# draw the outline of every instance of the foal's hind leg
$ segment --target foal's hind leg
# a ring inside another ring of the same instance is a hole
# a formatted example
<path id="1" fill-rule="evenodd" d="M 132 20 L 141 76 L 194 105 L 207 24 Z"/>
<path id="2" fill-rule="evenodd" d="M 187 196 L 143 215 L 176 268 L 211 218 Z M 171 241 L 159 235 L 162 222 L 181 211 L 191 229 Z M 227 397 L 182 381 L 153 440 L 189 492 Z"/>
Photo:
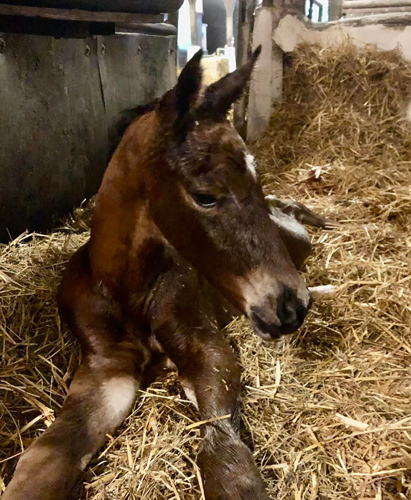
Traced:
<path id="1" fill-rule="evenodd" d="M 187 397 L 191 396 L 193 390 L 199 411 L 200 420 L 213 420 L 212 422 L 204 424 L 201 429 L 203 440 L 199 452 L 198 461 L 203 477 L 206 500 L 268 500 L 264 485 L 253 459 L 251 452 L 241 440 L 239 436 L 241 384 L 239 364 L 233 351 L 221 332 L 204 328 L 180 329 L 172 332 L 166 327 L 162 326 L 154 332 L 172 360 L 177 366 L 182 384 L 188 391 Z"/>
<path id="2" fill-rule="evenodd" d="M 14 475 L 3 496 L 3 500 L 62 500 L 68 497 L 72 492 L 79 477 L 91 458 L 106 441 L 106 435 L 112 433 L 123 421 L 134 402 L 139 383 L 130 355 L 126 348 L 120 346 L 108 357 L 97 355 L 86 356 L 73 380 L 67 397 L 60 413 L 55 421 L 24 453 L 19 461 Z"/>
<path id="3" fill-rule="evenodd" d="M 84 358 L 71 384 L 69 393 L 56 420 L 28 449 L 19 460 L 15 473 L 3 496 L 3 500 L 63 500 L 70 495 L 78 478 L 92 456 L 106 442 L 106 435 L 113 432 L 122 422 L 130 410 L 141 381 L 142 368 L 150 362 L 150 351 L 122 328 L 121 323 L 113 317 L 113 306 L 95 290 L 89 274 L 87 251 L 84 246 L 72 259 L 60 290 L 60 310 L 81 342 Z"/>

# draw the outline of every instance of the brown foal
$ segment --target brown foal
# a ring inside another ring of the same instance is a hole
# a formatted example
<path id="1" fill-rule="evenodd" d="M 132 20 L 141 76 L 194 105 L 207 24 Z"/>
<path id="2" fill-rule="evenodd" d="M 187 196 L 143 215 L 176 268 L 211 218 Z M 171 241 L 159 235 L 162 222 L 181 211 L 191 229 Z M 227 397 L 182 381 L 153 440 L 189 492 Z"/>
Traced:
<path id="1" fill-rule="evenodd" d="M 126 131 L 109 164 L 97 197 L 90 239 L 70 260 L 58 293 L 59 312 L 80 341 L 83 357 L 61 411 L 54 423 L 32 444 L 19 460 L 14 476 L 4 494 L 3 500 L 62 500 L 69 497 L 88 462 L 129 413 L 139 389 L 150 383 L 162 367 L 174 364 L 188 396 L 195 400 L 201 421 L 227 415 L 232 417 L 202 425 L 202 442 L 198 457 L 207 500 L 268 500 L 267 493 L 250 451 L 239 438 L 240 369 L 237 359 L 221 330 L 234 316 L 243 313 L 249 317 L 256 332 L 265 339 L 277 338 L 294 331 L 301 325 L 310 305 L 310 295 L 298 269 L 312 249 L 302 226 L 288 228 L 287 223 L 291 217 L 275 206 L 270 210 L 255 172 L 253 160 L 245 145 L 226 117 L 232 103 L 239 98 L 249 79 L 261 49 L 257 49 L 247 64 L 208 87 L 200 98 L 201 74 L 199 52 L 184 68 L 175 87 L 134 119 Z"/>

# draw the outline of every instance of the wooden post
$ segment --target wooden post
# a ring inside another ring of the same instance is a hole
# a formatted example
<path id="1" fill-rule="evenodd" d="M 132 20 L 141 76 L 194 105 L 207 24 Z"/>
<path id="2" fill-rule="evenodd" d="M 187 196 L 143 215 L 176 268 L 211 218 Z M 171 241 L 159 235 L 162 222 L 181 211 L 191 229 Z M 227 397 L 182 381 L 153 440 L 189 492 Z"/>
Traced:
<path id="1" fill-rule="evenodd" d="M 342 14 L 342 0 L 329 0 L 329 21 L 336 21 L 340 19 Z"/>
<path id="2" fill-rule="evenodd" d="M 279 77 L 281 81 L 280 92 L 279 98 L 281 98 L 282 80 L 282 58 L 277 57 L 276 46 L 272 38 L 274 18 L 274 8 L 263 6 L 256 9 L 255 16 L 255 20 L 252 45 L 253 49 L 262 44 L 262 51 L 259 60 L 254 70 L 250 86 L 250 90 L 248 106 L 247 135 L 247 140 L 254 140 L 266 131 L 271 115 L 273 103 L 273 81 Z"/>
<path id="3" fill-rule="evenodd" d="M 174 26 L 175 26 L 176 30 L 176 40 L 178 40 L 178 27 L 179 11 L 175 11 L 175 12 L 169 14 L 168 17 L 168 22 Z M 176 69 L 177 71 L 179 66 L 178 53 L 178 46 L 175 51 L 175 55 Z"/>
<path id="4" fill-rule="evenodd" d="M 257 0 L 239 0 L 239 16 L 238 31 L 239 29 L 237 44 L 236 43 L 237 50 L 236 59 L 238 67 L 246 63 L 251 54 L 251 45 L 254 22 L 254 12 L 257 4 Z"/>
<path id="5" fill-rule="evenodd" d="M 155 23 L 160 22 L 164 19 L 163 15 L 142 14 L 132 13 L 110 12 L 89 11 L 77 9 L 64 9 L 40 7 L 13 5 L 0 3 L 0 15 L 11 16 L 19 16 L 60 20 L 80 21 L 83 22 L 98 22 L 102 23 L 106 22 L 121 23 Z"/>
<path id="6" fill-rule="evenodd" d="M 233 46 L 233 42 L 234 34 L 233 36 L 234 20 L 234 5 L 233 5 L 227 10 L 226 25 L 226 43 L 227 47 L 231 47 Z"/>
<path id="7" fill-rule="evenodd" d="M 238 37 L 236 45 L 237 50 L 236 55 L 237 67 L 238 67 L 246 63 L 251 54 L 251 46 L 254 21 L 254 12 L 257 4 L 257 0 L 240 0 L 239 5 L 239 14 Z M 247 134 L 247 127 L 246 112 L 248 104 L 248 90 L 239 101 L 234 105 L 234 125 L 241 136 L 245 139 Z"/>
<path id="8" fill-rule="evenodd" d="M 407 7 L 401 6 L 403 7 L 393 7 L 373 8 L 357 9 L 359 8 L 353 9 L 344 9 L 343 13 L 345 19 L 354 18 L 359 18 L 365 16 L 384 14 L 392 15 L 393 17 L 398 15 L 405 14 L 411 14 L 411 4 Z"/>
<path id="9" fill-rule="evenodd" d="M 192 46 L 197 46 L 198 44 L 197 20 L 196 5 L 196 0 L 189 0 L 190 20 L 191 42 Z"/>
<path id="10" fill-rule="evenodd" d="M 301 0 L 264 0 L 263 5 L 255 10 L 255 17 L 252 46 L 254 48 L 261 44 L 263 48 L 258 62 L 254 70 L 250 88 L 248 107 L 247 140 L 254 140 L 265 132 L 271 117 L 274 102 L 281 102 L 283 82 L 283 52 L 273 40 L 273 31 L 277 26 L 283 16 L 288 13 L 290 7 L 295 10 Z"/>
<path id="11" fill-rule="evenodd" d="M 226 43 L 227 47 L 233 47 L 233 42 L 234 16 L 234 11 L 236 0 L 223 0 L 224 5 L 226 10 Z"/>
<path id="12" fill-rule="evenodd" d="M 255 15 L 252 46 L 254 48 L 261 44 L 263 48 L 258 62 L 254 70 L 249 93 L 247 113 L 247 140 L 254 140 L 265 132 L 270 120 L 275 103 L 281 102 L 283 85 L 283 52 L 273 39 L 273 32 L 278 26 L 282 18 L 291 13 L 299 17 L 304 14 L 305 0 L 263 0 L 262 5 L 255 10 Z"/>

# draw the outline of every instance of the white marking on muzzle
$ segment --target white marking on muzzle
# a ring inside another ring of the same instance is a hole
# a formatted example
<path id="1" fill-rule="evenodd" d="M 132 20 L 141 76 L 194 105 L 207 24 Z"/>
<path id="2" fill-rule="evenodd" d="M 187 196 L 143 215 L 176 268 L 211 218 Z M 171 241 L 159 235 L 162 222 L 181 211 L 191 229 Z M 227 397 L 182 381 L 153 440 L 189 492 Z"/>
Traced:
<path id="1" fill-rule="evenodd" d="M 252 272 L 248 279 L 243 281 L 241 285 L 243 296 L 246 302 L 246 311 L 249 316 L 253 307 L 261 307 L 265 305 L 270 297 L 278 297 L 281 293 L 282 286 L 288 287 L 294 290 L 298 298 L 306 308 L 310 301 L 310 294 L 306 286 L 302 277 L 297 274 L 293 275 L 292 280 L 280 274 L 277 276 L 271 272 L 260 268 Z M 280 322 L 274 310 L 270 321 L 280 327 Z"/>
<path id="2" fill-rule="evenodd" d="M 263 305 L 266 301 L 268 296 L 274 296 L 279 294 L 280 290 L 279 283 L 269 273 L 259 269 L 253 271 L 247 280 L 244 280 L 241 287 L 243 296 L 246 302 L 246 310 L 247 314 L 251 314 L 251 308 L 256 306 L 258 307 Z M 280 325 L 279 319 L 277 324 Z"/>

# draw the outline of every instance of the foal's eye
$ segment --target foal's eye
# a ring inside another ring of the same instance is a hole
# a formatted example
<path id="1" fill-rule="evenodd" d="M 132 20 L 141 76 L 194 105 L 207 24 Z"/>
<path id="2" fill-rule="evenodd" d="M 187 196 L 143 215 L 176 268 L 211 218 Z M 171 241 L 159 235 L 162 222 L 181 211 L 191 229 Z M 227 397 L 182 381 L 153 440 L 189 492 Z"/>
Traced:
<path id="1" fill-rule="evenodd" d="M 210 208 L 214 207 L 217 203 L 217 198 L 213 195 L 209 194 L 197 193 L 193 193 L 192 196 L 197 205 L 198 205 L 203 208 Z"/>

